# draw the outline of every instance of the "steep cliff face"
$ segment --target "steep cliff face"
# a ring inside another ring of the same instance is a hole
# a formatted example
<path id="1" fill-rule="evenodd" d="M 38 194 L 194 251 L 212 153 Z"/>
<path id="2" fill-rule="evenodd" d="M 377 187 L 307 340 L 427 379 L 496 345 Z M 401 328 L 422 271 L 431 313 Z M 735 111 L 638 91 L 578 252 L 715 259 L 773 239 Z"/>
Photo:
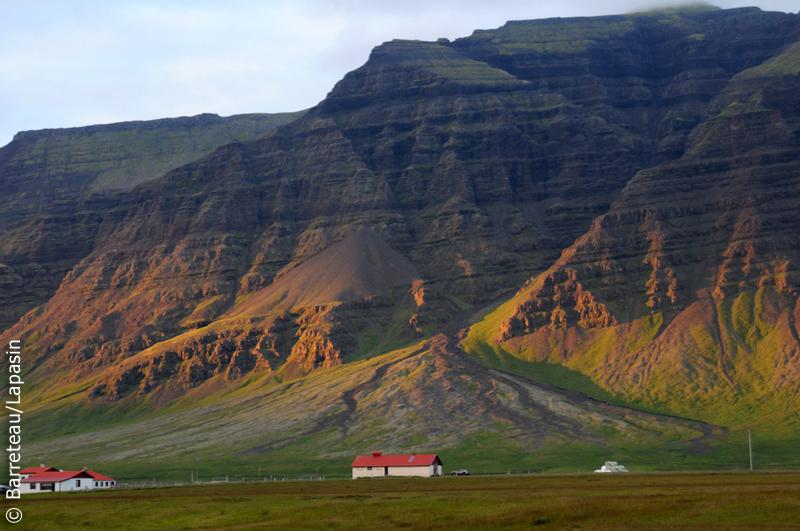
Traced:
<path id="1" fill-rule="evenodd" d="M 475 337 L 497 334 L 489 340 L 498 350 L 533 361 L 558 363 L 585 374 L 612 393 L 648 407 L 663 408 L 681 415 L 729 424 L 761 424 L 787 434 L 787 426 L 775 426 L 774 411 L 782 410 L 788 418 L 797 419 L 800 354 L 796 325 L 798 303 L 800 215 L 797 211 L 800 170 L 800 81 L 797 43 L 760 66 L 738 73 L 710 103 L 704 118 L 688 135 L 685 154 L 680 160 L 640 172 L 630 181 L 608 213 L 594 220 L 591 230 L 567 250 L 548 273 L 535 278 L 505 307 L 482 326 Z M 590 318 L 581 320 L 574 302 L 592 299 Z M 574 314 L 572 321 L 555 317 Z"/>
<path id="2" fill-rule="evenodd" d="M 101 203 L 84 221 L 81 210 L 58 202 L 71 226 L 89 233 L 55 294 L 2 336 L 24 339 L 34 366 L 30 396 L 44 406 L 65 394 L 96 404 L 134 404 L 207 396 L 263 377 L 287 382 L 406 346 L 430 334 L 464 310 L 484 304 L 532 279 L 514 298 L 473 328 L 465 348 L 561 364 L 588 377 L 607 397 L 694 417 L 696 408 L 710 402 L 707 417 L 726 422 L 713 411 L 725 400 L 747 394 L 736 414 L 750 415 L 747 405 L 784 399 L 768 390 L 779 380 L 790 382 L 796 366 L 792 335 L 795 306 L 797 131 L 797 16 L 753 10 L 698 9 L 600 18 L 518 22 L 449 43 L 394 41 L 377 47 L 366 64 L 343 78 L 320 105 L 298 119 L 250 141 L 233 143 Z M 772 361 L 742 361 L 740 377 L 729 365 L 736 347 L 760 359 L 767 348 Z M 17 286 L 18 270 L 0 269 L 0 282 Z M 734 325 L 723 301 L 738 301 Z M 683 355 L 691 338 L 698 355 Z M 9 248 L 26 249 L 20 239 Z"/>
<path id="3" fill-rule="evenodd" d="M 161 176 L 166 172 L 195 160 L 230 142 L 248 140 L 301 116 L 300 113 L 239 115 L 225 118 L 209 114 L 192 117 L 24 132 L 17 134 L 11 143 L 0 149 L 0 230 L 0 297 L 4 301 L 0 313 L 0 329 L 5 330 L 13 324 L 28 310 L 44 303 L 52 296 L 67 272 L 93 249 L 95 236 L 104 214 L 118 205 L 119 193 Z"/>
<path id="4" fill-rule="evenodd" d="M 389 42 L 375 49 L 365 66 L 347 75 L 312 114 L 331 118 L 369 169 L 385 178 L 397 204 L 405 210 L 419 210 L 434 223 L 414 229 L 418 239 L 428 240 L 426 276 L 443 280 L 467 271 L 470 280 L 454 287 L 474 300 L 497 283 L 497 277 L 511 278 L 512 270 L 536 270 L 582 234 L 595 216 L 603 213 L 636 171 L 682 157 L 689 134 L 702 119 L 707 105 L 736 73 L 763 63 L 790 40 L 797 23 L 793 16 L 750 9 L 722 11 L 702 8 L 691 11 L 580 19 L 511 22 L 496 30 L 481 31 L 451 43 Z M 465 210 L 457 220 L 438 206 L 455 201 Z M 490 257 L 470 243 L 480 234 L 481 248 L 492 248 Z M 469 270 L 459 271 L 458 264 L 469 264 Z"/>

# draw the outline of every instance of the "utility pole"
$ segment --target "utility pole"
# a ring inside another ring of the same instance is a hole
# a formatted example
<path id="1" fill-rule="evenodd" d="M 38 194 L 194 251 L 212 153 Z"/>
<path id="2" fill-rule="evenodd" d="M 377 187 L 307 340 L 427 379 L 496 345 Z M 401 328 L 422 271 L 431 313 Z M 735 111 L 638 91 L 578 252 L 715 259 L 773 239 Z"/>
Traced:
<path id="1" fill-rule="evenodd" d="M 196 457 L 196 464 L 195 479 L 199 484 L 199 457 Z"/>
<path id="2" fill-rule="evenodd" d="M 752 473 L 753 469 L 752 446 L 751 435 L 751 433 L 749 429 L 748 431 L 749 452 L 750 464 L 750 470 Z"/>

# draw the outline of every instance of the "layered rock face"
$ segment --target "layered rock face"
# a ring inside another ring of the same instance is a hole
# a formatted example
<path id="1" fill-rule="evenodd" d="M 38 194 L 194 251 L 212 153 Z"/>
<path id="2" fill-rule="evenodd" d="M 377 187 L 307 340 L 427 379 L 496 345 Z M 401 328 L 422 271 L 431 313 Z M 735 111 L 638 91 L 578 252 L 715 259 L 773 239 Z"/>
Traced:
<path id="1" fill-rule="evenodd" d="M 304 116 L 251 141 L 231 144 L 114 197 L 87 221 L 71 220 L 70 227 L 88 227 L 83 246 L 73 246 L 75 263 L 50 301 L 26 315 L 4 337 L 24 338 L 36 363 L 42 399 L 77 388 L 87 400 L 133 401 L 148 393 L 180 394 L 199 387 L 214 390 L 263 372 L 290 380 L 320 369 L 380 354 L 424 337 L 465 308 L 484 303 L 534 277 L 484 340 L 531 359 L 548 359 L 586 372 L 613 392 L 653 407 L 674 405 L 653 390 L 644 399 L 642 377 L 597 355 L 586 361 L 581 341 L 609 331 L 628 330 L 620 358 L 663 335 L 660 323 L 677 323 L 675 315 L 717 289 L 765 289 L 772 278 L 776 297 L 793 296 L 793 195 L 782 188 L 794 184 L 798 120 L 793 62 L 780 57 L 798 38 L 797 16 L 751 9 L 700 9 L 602 18 L 515 22 L 450 43 L 393 41 L 375 48 L 367 64 L 344 77 L 323 102 Z M 731 260 L 724 272 L 715 261 L 720 252 Z M 783 308 L 783 299 L 753 293 Z M 349 262 L 346 276 L 334 265 Z M 704 281 L 713 272 L 726 280 Z"/>
<path id="2" fill-rule="evenodd" d="M 98 227 L 104 214 L 117 206 L 120 193 L 203 156 L 229 142 L 248 140 L 301 116 L 302 113 L 240 115 L 224 118 L 209 114 L 192 117 L 24 132 L 17 134 L 12 142 L 0 150 L 0 269 L 0 296 L 4 303 L 0 315 L 0 329 L 7 329 L 29 310 L 46 302 L 53 294 L 69 270 L 92 251 Z"/>
<path id="3" fill-rule="evenodd" d="M 773 428 L 776 407 L 792 417 L 800 406 L 796 399 L 800 377 L 800 347 L 796 327 L 798 302 L 800 214 L 797 210 L 800 173 L 800 89 L 799 48 L 796 43 L 760 66 L 738 73 L 710 103 L 703 119 L 688 135 L 684 157 L 677 161 L 639 172 L 628 184 L 608 213 L 594 220 L 591 230 L 568 249 L 548 273 L 532 279 L 509 307 L 493 341 L 507 351 L 531 360 L 558 362 L 586 374 L 607 389 L 634 402 L 716 422 L 759 423 Z M 584 301 L 599 300 L 593 307 L 600 318 L 557 322 L 556 315 L 578 309 L 573 299 Z M 558 300 L 552 293 L 575 293 Z"/>
<path id="4" fill-rule="evenodd" d="M 366 65 L 346 76 L 312 114 L 331 117 L 369 169 L 384 177 L 398 206 L 435 216 L 433 226 L 413 228 L 422 233 L 440 260 L 423 271 L 430 277 L 448 278 L 459 273 L 484 277 L 480 292 L 498 275 L 506 277 L 515 269 L 534 270 L 574 241 L 609 205 L 637 170 L 682 157 L 689 133 L 702 120 L 706 107 L 735 73 L 760 64 L 790 40 L 797 23 L 793 16 L 748 9 L 724 11 L 699 9 L 695 12 L 577 19 L 515 22 L 450 43 L 389 42 L 375 49 Z M 469 208 L 456 222 L 448 213 L 436 212 L 435 206 L 454 201 Z M 461 234 L 469 232 L 493 249 L 489 257 L 463 240 Z M 453 266 L 461 261 L 471 266 L 462 272 Z"/>

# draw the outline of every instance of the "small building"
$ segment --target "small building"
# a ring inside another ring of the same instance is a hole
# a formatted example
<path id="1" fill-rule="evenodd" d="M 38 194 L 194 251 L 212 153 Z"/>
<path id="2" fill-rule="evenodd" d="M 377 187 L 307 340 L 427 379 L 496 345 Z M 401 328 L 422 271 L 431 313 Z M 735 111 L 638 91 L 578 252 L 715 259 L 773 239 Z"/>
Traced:
<path id="1" fill-rule="evenodd" d="M 625 472 L 629 472 L 624 466 L 620 465 L 616 462 L 612 461 L 607 461 L 601 468 L 595 471 L 595 473 L 610 473 Z"/>
<path id="2" fill-rule="evenodd" d="M 20 481 L 20 493 L 57 492 L 88 491 L 97 488 L 113 488 L 116 484 L 115 479 L 84 469 L 77 471 L 70 471 L 48 470 L 28 475 Z"/>
<path id="3" fill-rule="evenodd" d="M 353 479 L 369 477 L 408 476 L 429 477 L 442 475 L 442 463 L 437 454 L 386 455 L 381 452 L 373 452 L 372 455 L 357 456 L 351 466 Z"/>

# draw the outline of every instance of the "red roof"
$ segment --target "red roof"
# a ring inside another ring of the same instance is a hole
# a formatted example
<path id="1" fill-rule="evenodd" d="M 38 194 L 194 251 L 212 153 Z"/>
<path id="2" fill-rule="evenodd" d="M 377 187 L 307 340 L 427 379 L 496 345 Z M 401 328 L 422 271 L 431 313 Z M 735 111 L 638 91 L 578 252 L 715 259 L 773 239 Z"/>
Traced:
<path id="1" fill-rule="evenodd" d="M 60 482 L 74 478 L 91 478 L 93 477 L 86 472 L 80 471 L 58 471 L 54 472 L 42 472 L 22 480 L 21 482 L 30 483 L 49 483 Z"/>
<path id="2" fill-rule="evenodd" d="M 35 474 L 43 472 L 58 472 L 58 469 L 51 467 L 29 467 L 20 471 L 19 474 Z"/>
<path id="3" fill-rule="evenodd" d="M 112 478 L 98 473 L 91 471 L 86 472 L 91 475 L 94 479 L 96 481 L 116 481 Z"/>
<path id="4" fill-rule="evenodd" d="M 384 455 L 380 452 L 373 452 L 373 455 L 363 456 L 357 456 L 350 467 L 387 467 L 422 466 L 428 466 L 435 463 L 443 465 L 437 454 L 421 454 L 399 455 Z"/>

